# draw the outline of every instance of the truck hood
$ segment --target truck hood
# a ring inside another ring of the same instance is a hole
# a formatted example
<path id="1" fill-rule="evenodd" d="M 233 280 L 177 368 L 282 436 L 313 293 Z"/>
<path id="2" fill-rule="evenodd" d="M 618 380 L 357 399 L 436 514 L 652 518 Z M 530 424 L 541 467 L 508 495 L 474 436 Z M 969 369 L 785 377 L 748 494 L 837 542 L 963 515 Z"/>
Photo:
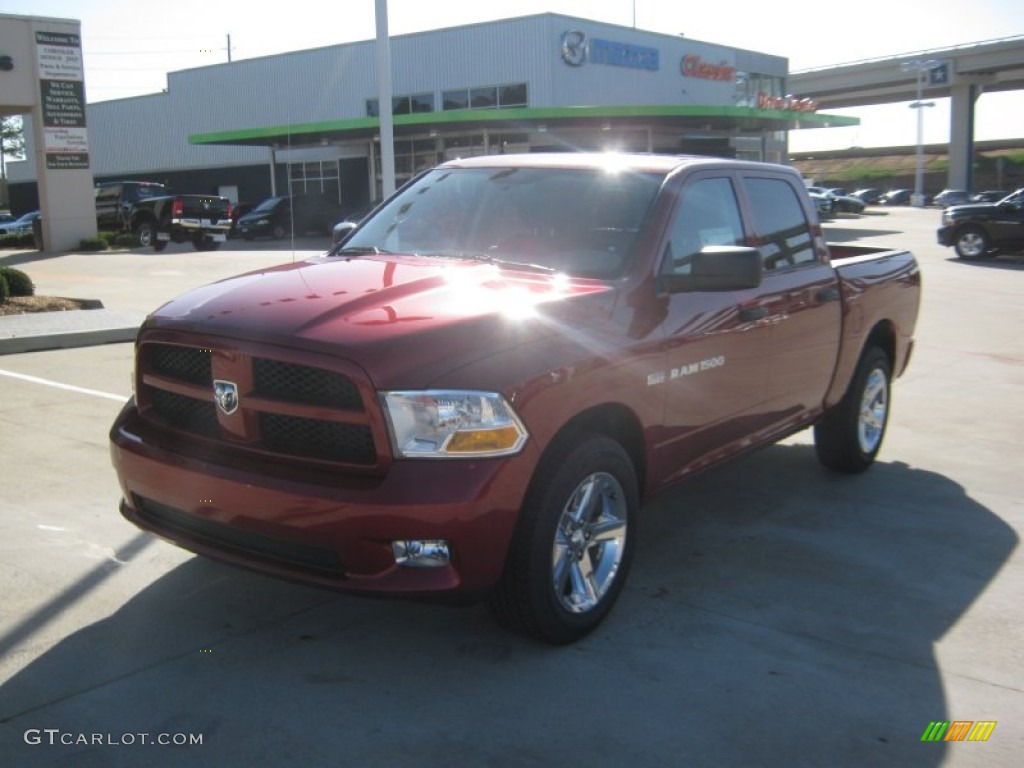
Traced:
<path id="1" fill-rule="evenodd" d="M 539 272 L 511 270 L 472 260 L 390 255 L 349 258 L 325 257 L 249 273 L 198 288 L 165 304 L 146 319 L 145 328 L 303 348 L 348 359 L 362 367 L 379 387 L 421 387 L 460 367 L 517 346 L 531 343 L 569 327 L 579 330 L 609 317 L 617 291 L 607 283 Z"/>
<path id="2" fill-rule="evenodd" d="M 966 216 L 975 215 L 981 213 L 989 213 L 998 209 L 998 204 L 994 203 L 970 203 L 968 204 L 961 204 L 949 206 L 945 209 L 952 215 L 957 216 Z"/>

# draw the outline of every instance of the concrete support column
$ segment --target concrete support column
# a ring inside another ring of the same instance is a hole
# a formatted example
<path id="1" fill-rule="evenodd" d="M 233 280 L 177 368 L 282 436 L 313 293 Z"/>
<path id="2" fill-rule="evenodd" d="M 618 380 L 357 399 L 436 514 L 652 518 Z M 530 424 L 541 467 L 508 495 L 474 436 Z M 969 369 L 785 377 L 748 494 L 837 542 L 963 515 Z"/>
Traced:
<path id="1" fill-rule="evenodd" d="M 974 106 L 980 91 L 979 85 L 972 82 L 962 82 L 950 86 L 951 100 L 951 120 L 947 188 L 971 190 L 973 178 Z"/>
<path id="2" fill-rule="evenodd" d="M 84 238 L 94 237 L 97 232 L 93 185 L 86 122 L 84 70 L 81 52 L 80 22 L 73 20 L 11 16 L 5 15 L 0 28 L 0 48 L 9 59 L 9 67 L 0 83 L 0 115 L 21 114 L 29 116 L 32 133 L 33 159 L 38 179 L 38 194 L 42 215 L 41 228 L 44 250 L 50 252 L 74 250 Z"/>

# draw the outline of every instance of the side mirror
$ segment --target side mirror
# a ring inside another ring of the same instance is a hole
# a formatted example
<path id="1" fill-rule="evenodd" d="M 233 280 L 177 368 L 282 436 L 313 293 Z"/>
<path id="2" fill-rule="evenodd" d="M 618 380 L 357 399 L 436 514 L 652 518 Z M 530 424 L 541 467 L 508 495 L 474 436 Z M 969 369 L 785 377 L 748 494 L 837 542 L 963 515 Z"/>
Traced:
<path id="1" fill-rule="evenodd" d="M 345 241 L 348 237 L 358 226 L 355 222 L 348 221 L 344 221 L 334 225 L 332 232 L 332 240 L 334 245 L 338 245 Z"/>
<path id="2" fill-rule="evenodd" d="M 760 286 L 763 280 L 763 262 L 759 249 L 751 247 L 710 245 L 704 247 L 691 258 L 689 274 L 667 274 L 659 276 L 657 283 L 658 292 L 670 294 L 703 291 L 730 291 L 750 289 Z"/>

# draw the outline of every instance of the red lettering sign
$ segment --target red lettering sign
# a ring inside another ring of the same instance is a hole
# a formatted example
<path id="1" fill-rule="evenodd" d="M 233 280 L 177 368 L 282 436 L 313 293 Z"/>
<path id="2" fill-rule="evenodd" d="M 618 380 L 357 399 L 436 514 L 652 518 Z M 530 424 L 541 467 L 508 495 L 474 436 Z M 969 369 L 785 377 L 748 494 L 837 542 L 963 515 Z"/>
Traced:
<path id="1" fill-rule="evenodd" d="M 698 55 L 685 55 L 681 62 L 680 69 L 683 76 L 716 81 L 734 81 L 736 69 L 724 61 L 719 64 L 714 64 L 703 61 Z"/>
<path id="2" fill-rule="evenodd" d="M 760 91 L 757 98 L 757 105 L 758 109 L 803 112 L 813 113 L 817 111 L 819 107 L 819 103 L 813 99 L 805 98 L 798 98 L 792 95 L 781 97 L 770 96 Z"/>

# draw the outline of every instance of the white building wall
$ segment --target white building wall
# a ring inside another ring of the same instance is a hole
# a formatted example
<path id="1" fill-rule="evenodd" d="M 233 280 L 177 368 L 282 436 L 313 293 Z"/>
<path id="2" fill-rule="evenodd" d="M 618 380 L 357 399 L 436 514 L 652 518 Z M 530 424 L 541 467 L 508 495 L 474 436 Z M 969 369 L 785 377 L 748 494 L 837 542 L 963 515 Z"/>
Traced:
<path id="1" fill-rule="evenodd" d="M 676 37 L 550 14 L 392 37 L 393 94 L 435 93 L 435 110 L 442 109 L 441 93 L 446 89 L 528 82 L 530 107 L 598 106 L 689 104 L 732 104 L 733 84 L 682 77 L 679 66 L 682 56 L 692 52 L 713 63 L 754 60 L 784 76 L 787 60 Z M 169 73 L 166 92 L 90 105 L 87 109 L 93 174 L 103 176 L 267 163 L 270 157 L 267 148 L 189 145 L 189 135 L 361 118 L 366 116 L 366 100 L 376 98 L 374 41 L 364 41 Z M 592 63 L 570 68 L 560 57 L 560 38 L 566 30 L 579 30 L 591 37 L 659 49 L 660 69 L 656 72 Z M 33 162 L 11 163 L 11 182 L 35 179 Z"/>

